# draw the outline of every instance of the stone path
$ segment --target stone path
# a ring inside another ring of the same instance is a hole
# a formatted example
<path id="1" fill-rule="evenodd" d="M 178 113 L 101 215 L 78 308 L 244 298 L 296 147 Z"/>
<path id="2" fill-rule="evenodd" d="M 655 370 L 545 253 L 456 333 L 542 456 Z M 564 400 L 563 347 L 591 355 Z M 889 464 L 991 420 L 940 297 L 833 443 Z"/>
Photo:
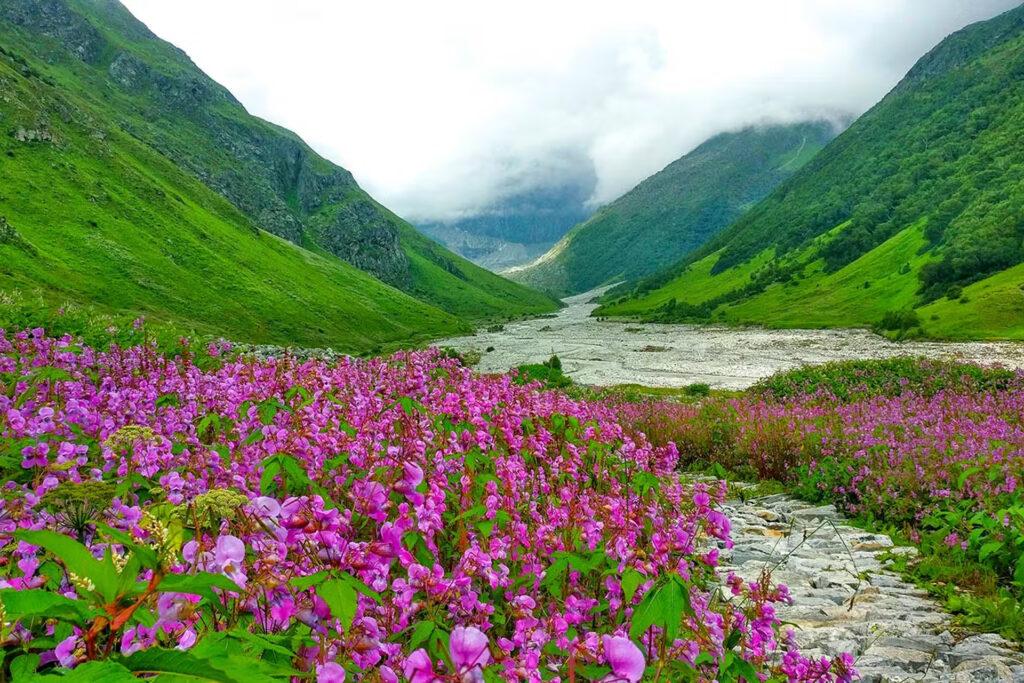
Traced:
<path id="1" fill-rule="evenodd" d="M 735 548 L 723 552 L 721 565 L 748 580 L 756 579 L 765 567 L 774 567 L 773 580 L 788 585 L 795 604 L 779 609 L 780 619 L 797 625 L 796 637 L 806 655 L 829 656 L 845 651 L 853 653 L 864 681 L 951 681 L 962 683 L 997 681 L 1024 681 L 1024 657 L 1010 644 L 995 634 L 970 635 L 959 640 L 950 633 L 951 618 L 934 599 L 888 570 L 876 557 L 881 551 L 916 552 L 911 548 L 894 548 L 891 539 L 846 525 L 832 505 L 816 507 L 780 494 L 746 502 L 732 501 L 723 510 L 732 520 Z"/>

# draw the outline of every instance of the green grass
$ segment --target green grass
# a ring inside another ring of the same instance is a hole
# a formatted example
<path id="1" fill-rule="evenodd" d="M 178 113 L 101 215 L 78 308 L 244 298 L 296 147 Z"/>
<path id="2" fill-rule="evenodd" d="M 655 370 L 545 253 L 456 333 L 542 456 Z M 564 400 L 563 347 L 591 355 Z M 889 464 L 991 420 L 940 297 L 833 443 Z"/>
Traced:
<path id="1" fill-rule="evenodd" d="M 546 314 L 561 306 L 549 296 L 506 279 L 449 252 L 408 226 L 404 235 L 405 253 L 409 259 L 413 281 L 410 293 L 444 310 L 478 324 L 530 315 Z"/>
<path id="2" fill-rule="evenodd" d="M 713 318 L 734 323 L 758 323 L 779 327 L 819 327 L 872 326 L 878 323 L 887 311 L 913 307 L 919 285 L 917 273 L 930 256 L 920 253 L 925 243 L 922 229 L 917 226 L 908 228 L 836 272 L 826 273 L 820 260 L 813 261 L 804 271 L 805 276 L 785 284 L 773 284 L 760 294 L 744 299 L 734 306 L 722 306 L 715 311 Z"/>
<path id="3" fill-rule="evenodd" d="M 718 254 L 712 254 L 690 265 L 679 276 L 660 288 L 656 289 L 636 298 L 624 297 L 601 306 L 594 315 L 621 316 L 643 316 L 672 300 L 690 304 L 696 304 L 707 299 L 712 299 L 732 291 L 749 283 L 751 275 L 772 259 L 772 251 L 766 251 L 753 260 L 722 272 L 713 276 L 711 272 L 718 258 Z"/>
<path id="4" fill-rule="evenodd" d="M 826 271 L 824 261 L 818 256 L 820 244 L 786 254 L 787 261 L 801 264 L 789 282 L 770 284 L 762 291 L 716 305 L 706 319 L 731 324 L 756 324 L 780 328 L 876 327 L 887 312 L 916 309 L 923 335 L 934 338 L 958 340 L 979 339 L 1024 339 L 1024 265 L 1017 266 L 963 288 L 963 300 L 943 298 L 920 306 L 920 271 L 937 258 L 928 250 L 923 221 L 903 230 L 854 261 L 833 272 Z M 715 274 L 712 269 L 719 255 L 712 254 L 686 267 L 681 274 L 660 287 L 637 297 L 623 296 L 599 307 L 595 315 L 659 319 L 659 309 L 672 299 L 691 305 L 718 298 L 743 288 L 759 270 L 773 263 L 770 250 L 749 261 Z"/>
<path id="5" fill-rule="evenodd" d="M 924 328 L 931 336 L 952 339 L 973 339 L 978 338 L 1024 340 L 1024 263 L 963 288 L 963 299 L 950 300 L 944 297 L 918 309 Z"/>

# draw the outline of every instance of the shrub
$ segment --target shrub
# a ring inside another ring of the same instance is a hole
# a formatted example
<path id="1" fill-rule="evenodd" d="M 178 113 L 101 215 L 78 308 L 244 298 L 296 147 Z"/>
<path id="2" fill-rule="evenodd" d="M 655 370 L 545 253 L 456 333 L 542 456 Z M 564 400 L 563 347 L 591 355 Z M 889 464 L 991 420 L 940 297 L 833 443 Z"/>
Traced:
<path id="1" fill-rule="evenodd" d="M 907 331 L 915 327 L 920 326 L 920 320 L 916 311 L 912 309 L 905 309 L 896 311 L 889 311 L 885 313 L 878 326 L 883 330 L 892 331 Z"/>

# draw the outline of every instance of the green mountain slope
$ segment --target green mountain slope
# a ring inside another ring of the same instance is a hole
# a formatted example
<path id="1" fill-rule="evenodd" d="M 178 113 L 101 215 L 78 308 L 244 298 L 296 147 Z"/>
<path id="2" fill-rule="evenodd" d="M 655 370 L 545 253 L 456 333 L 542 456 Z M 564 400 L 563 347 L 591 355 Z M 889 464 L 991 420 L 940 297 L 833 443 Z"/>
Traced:
<path id="1" fill-rule="evenodd" d="M 24 60 L 78 111 L 86 112 L 96 127 L 115 130 L 151 149 L 231 202 L 254 225 L 329 259 L 339 258 L 410 294 L 460 317 L 477 320 L 553 310 L 556 305 L 551 299 L 501 278 L 425 240 L 410 225 L 383 207 L 359 187 L 349 172 L 320 157 L 293 133 L 249 115 L 230 93 L 199 70 L 183 52 L 156 37 L 115 0 L 14 0 L 0 4 L 0 43 Z M 59 113 L 46 111 L 34 129 L 45 130 Z M 425 268 L 413 261 L 429 261 L 437 268 Z"/>
<path id="2" fill-rule="evenodd" d="M 664 320 L 714 319 L 792 326 L 821 325 L 839 326 L 879 324 L 889 314 L 886 326 L 952 338 L 989 337 L 1021 338 L 1024 326 L 1024 298 L 1019 266 L 1024 258 L 1024 113 L 1024 6 L 954 33 L 925 55 L 893 90 L 790 179 L 714 239 L 671 268 L 611 294 L 599 315 L 636 315 Z"/>
<path id="3" fill-rule="evenodd" d="M 55 305 L 68 301 L 94 304 L 102 310 L 138 313 L 195 329 L 244 341 L 296 343 L 358 351 L 445 334 L 467 327 L 453 316 L 420 301 L 335 258 L 312 253 L 257 228 L 229 202 L 145 144 L 106 122 L 81 100 L 65 94 L 54 82 L 7 50 L 0 55 L 0 116 L 9 133 L 0 147 L 0 289 L 40 292 Z"/>
<path id="4" fill-rule="evenodd" d="M 643 182 L 570 231 L 558 244 L 530 265 L 507 272 L 509 277 L 526 284 L 560 294 L 578 293 L 609 282 L 642 277 L 668 265 L 705 242 L 807 162 L 835 133 L 832 125 L 821 122 L 751 128 L 717 135 Z"/>

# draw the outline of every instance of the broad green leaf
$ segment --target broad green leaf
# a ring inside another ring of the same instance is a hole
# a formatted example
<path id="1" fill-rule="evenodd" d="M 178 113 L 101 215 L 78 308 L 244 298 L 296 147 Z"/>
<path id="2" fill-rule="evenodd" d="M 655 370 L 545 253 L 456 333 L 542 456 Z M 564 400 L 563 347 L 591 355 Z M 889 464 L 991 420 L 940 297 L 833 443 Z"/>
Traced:
<path id="1" fill-rule="evenodd" d="M 409 641 L 408 650 L 413 651 L 419 648 L 431 635 L 436 627 L 434 621 L 419 621 L 415 626 Z"/>
<path id="2" fill-rule="evenodd" d="M 47 530 L 30 531 L 22 530 L 15 533 L 15 537 L 29 544 L 41 547 L 50 552 L 60 560 L 68 570 L 78 576 L 92 581 L 97 591 L 106 602 L 116 599 L 119 580 L 118 572 L 111 562 L 102 562 L 96 559 L 86 547 L 74 539 L 59 533 Z"/>
<path id="3" fill-rule="evenodd" d="M 1000 541 L 992 541 L 981 546 L 979 553 L 979 560 L 983 561 L 988 558 L 988 557 L 1002 548 L 1004 544 Z"/>
<path id="4" fill-rule="evenodd" d="M 164 648 L 148 648 L 114 660 L 136 674 L 158 675 L 163 680 L 189 680 L 195 682 L 203 681 L 221 683 L 270 683 L 275 679 L 266 674 L 258 664 L 259 660 L 228 656 L 199 657 L 191 652 Z"/>
<path id="5" fill-rule="evenodd" d="M 324 581 L 316 586 L 316 592 L 328 606 L 333 616 L 341 621 L 343 627 L 347 632 L 354 621 L 358 604 L 358 597 L 357 592 L 350 582 L 339 578 L 333 578 Z"/>
<path id="6" fill-rule="evenodd" d="M 211 603 L 219 604 L 220 600 L 216 593 L 211 589 L 215 588 L 240 594 L 242 590 L 235 582 L 223 575 L 204 572 L 193 574 L 169 574 L 164 577 L 157 588 L 162 592 L 171 592 L 191 594 L 201 596 Z"/>
<path id="7" fill-rule="evenodd" d="M 38 681 L 55 681 L 75 683 L 138 683 L 139 679 L 134 676 L 127 668 L 115 662 L 108 660 L 86 662 L 69 671 L 63 671 L 61 675 L 50 675 L 28 679 Z"/>
<path id="8" fill-rule="evenodd" d="M 621 583 L 625 599 L 627 605 L 631 603 L 638 587 L 644 583 L 645 577 L 634 569 L 627 569 L 623 574 Z"/>
<path id="9" fill-rule="evenodd" d="M 289 581 L 290 585 L 300 590 L 305 590 L 320 583 L 329 578 L 330 574 L 328 571 L 320 571 L 310 575 L 295 577 Z"/>

